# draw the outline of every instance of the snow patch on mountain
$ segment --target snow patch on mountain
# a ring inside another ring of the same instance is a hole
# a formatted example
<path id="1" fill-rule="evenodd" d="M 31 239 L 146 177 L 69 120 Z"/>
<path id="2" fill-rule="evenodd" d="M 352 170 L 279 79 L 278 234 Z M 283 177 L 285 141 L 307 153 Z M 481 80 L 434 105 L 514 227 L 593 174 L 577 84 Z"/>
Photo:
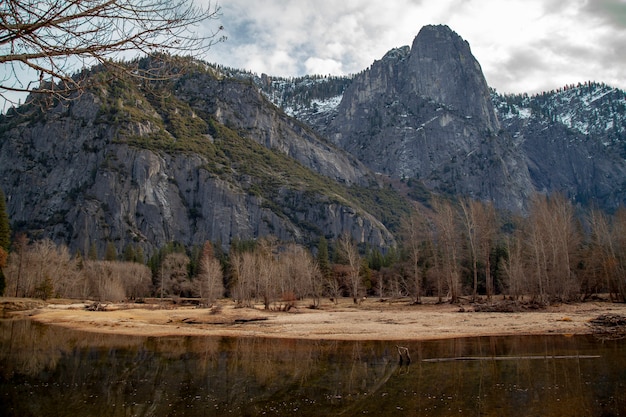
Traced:
<path id="1" fill-rule="evenodd" d="M 526 120 L 532 118 L 538 118 L 546 124 L 559 123 L 570 129 L 585 135 L 592 135 L 605 137 L 601 143 L 608 143 L 623 142 L 626 138 L 626 92 L 600 83 L 591 82 L 567 87 L 554 91 L 546 92 L 532 96 L 524 95 L 501 95 L 492 91 L 492 100 L 497 110 L 500 120 L 509 124 L 517 120 Z"/>

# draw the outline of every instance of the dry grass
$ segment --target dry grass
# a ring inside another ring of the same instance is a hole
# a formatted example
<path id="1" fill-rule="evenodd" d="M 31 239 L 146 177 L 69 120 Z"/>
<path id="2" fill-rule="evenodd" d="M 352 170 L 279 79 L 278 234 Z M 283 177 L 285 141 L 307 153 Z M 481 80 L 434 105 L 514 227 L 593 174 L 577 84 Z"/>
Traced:
<path id="1" fill-rule="evenodd" d="M 602 314 L 626 314 L 626 305 L 600 301 L 546 307 L 540 310 L 505 313 L 501 312 L 475 312 L 469 302 L 462 305 L 437 304 L 435 299 L 424 299 L 422 304 L 413 306 L 408 299 L 380 301 L 370 298 L 355 306 L 351 299 L 341 299 L 337 304 L 325 299 L 317 309 L 310 309 L 311 300 L 301 300 L 288 312 L 265 310 L 260 304 L 250 308 L 239 308 L 230 300 L 219 300 L 216 306 L 209 308 L 168 304 L 107 304 L 103 311 L 88 311 L 84 308 L 92 302 L 56 304 L 22 313 L 40 322 L 94 332 L 148 336 L 187 335 L 262 337 L 346 340 L 420 340 L 487 335 L 538 334 L 593 334 L 588 322 Z"/>

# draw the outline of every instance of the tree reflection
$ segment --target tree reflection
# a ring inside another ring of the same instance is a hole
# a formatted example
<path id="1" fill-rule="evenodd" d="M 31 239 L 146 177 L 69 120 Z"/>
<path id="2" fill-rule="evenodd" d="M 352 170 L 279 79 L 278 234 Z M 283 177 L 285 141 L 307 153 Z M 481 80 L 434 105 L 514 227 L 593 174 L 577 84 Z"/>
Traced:
<path id="1" fill-rule="evenodd" d="M 127 416 L 178 415 L 193 416 L 232 415 L 361 415 L 365 412 L 375 415 L 409 415 L 440 416 L 453 414 L 489 416 L 558 415 L 596 415 L 626 409 L 626 359 L 623 354 L 625 341 L 613 341 L 600 346 L 593 338 L 537 337 L 477 338 L 408 343 L 412 362 L 400 364 L 396 344 L 387 342 L 362 342 L 316 341 L 244 338 L 165 337 L 137 338 L 84 333 L 33 324 L 28 321 L 0 322 L 0 408 L 6 416 L 57 415 Z M 602 359 L 580 358 L 592 351 L 601 353 Z M 434 358 L 449 358 L 448 362 L 425 362 Z"/>

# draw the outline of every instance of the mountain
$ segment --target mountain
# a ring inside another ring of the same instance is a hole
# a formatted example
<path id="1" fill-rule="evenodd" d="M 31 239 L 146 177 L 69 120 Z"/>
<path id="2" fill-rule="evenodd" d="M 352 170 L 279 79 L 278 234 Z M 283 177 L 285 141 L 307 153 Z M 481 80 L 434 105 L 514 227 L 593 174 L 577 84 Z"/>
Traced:
<path id="1" fill-rule="evenodd" d="M 34 238 L 49 237 L 84 253 L 95 243 L 102 254 L 108 241 L 115 244 L 119 253 L 129 244 L 141 246 L 146 255 L 174 240 L 190 247 L 209 240 L 227 246 L 235 239 L 254 239 L 271 233 L 282 240 L 314 245 L 321 235 L 332 239 L 347 231 L 361 244 L 384 249 L 395 244 L 401 217 L 410 211 L 411 199 L 427 202 L 433 192 L 452 197 L 464 196 L 493 201 L 499 208 L 524 213 L 533 192 L 563 192 L 581 207 L 596 206 L 611 211 L 626 201 L 626 94 L 621 90 L 591 82 L 537 95 L 502 95 L 490 89 L 468 43 L 447 26 L 423 27 L 411 45 L 393 49 L 362 72 L 346 77 L 311 76 L 284 78 L 220 67 L 185 58 L 169 57 L 166 71 L 176 76 L 160 81 L 139 80 L 94 67 L 89 73 L 91 84 L 85 92 L 62 102 L 34 95 L 31 103 L 0 116 L 0 186 L 5 193 L 13 230 L 27 232 Z M 140 66 L 157 65 L 149 59 L 142 59 Z"/>
<path id="2" fill-rule="evenodd" d="M 405 178 L 419 181 L 429 189 L 443 193 L 495 201 L 500 207 L 516 210 L 522 209 L 532 185 L 523 160 L 508 136 L 500 134 L 500 126 L 490 99 L 490 93 L 479 64 L 474 58 L 467 43 L 446 26 L 426 26 L 419 32 L 411 48 L 403 48 L 391 51 L 364 72 L 355 76 L 350 86 L 346 88 L 336 114 L 325 132 L 330 139 L 374 170 L 394 178 Z"/>
<path id="3" fill-rule="evenodd" d="M 468 43 L 448 27 L 440 25 L 421 28 L 412 45 L 391 50 L 380 60 L 342 84 L 341 94 L 335 89 L 328 89 L 336 94 L 317 95 L 311 105 L 302 102 L 302 95 L 281 94 L 282 91 L 297 91 L 304 82 L 297 80 L 294 87 L 284 88 L 284 80 L 275 81 L 271 89 L 260 83 L 268 97 L 280 98 L 275 103 L 310 125 L 317 131 L 354 156 L 374 171 L 392 178 L 407 180 L 414 186 L 449 195 L 464 195 L 495 202 L 499 207 L 517 211 L 522 210 L 533 188 L 525 159 L 510 136 L 501 129 L 481 67 L 472 54 Z M 317 85 L 337 85 L 338 80 L 319 79 Z"/>
<path id="4" fill-rule="evenodd" d="M 173 69 L 179 64 L 185 68 L 184 75 L 159 83 L 142 82 L 129 78 L 110 78 L 106 72 L 93 70 L 91 87 L 81 95 L 64 102 L 49 102 L 43 97 L 4 116 L 0 121 L 0 184 L 6 195 L 9 214 L 14 230 L 25 231 L 35 238 L 49 237 L 84 253 L 95 243 L 102 254 L 107 242 L 114 242 L 119 254 L 127 244 L 141 245 L 146 255 L 174 240 L 187 245 L 200 245 L 207 240 L 227 245 L 234 239 L 249 239 L 272 234 L 282 240 L 313 244 L 319 236 L 335 237 L 347 231 L 359 242 L 376 247 L 388 247 L 395 243 L 394 237 L 382 221 L 392 226 L 409 207 L 361 163 L 274 106 L 251 83 L 224 77 L 212 68 L 202 64 L 177 63 L 174 58 Z M 380 199 L 396 201 L 395 212 L 373 203 Z"/>
<path id="5" fill-rule="evenodd" d="M 503 127 L 524 152 L 534 186 L 537 190 L 545 192 L 558 191 L 564 193 L 575 203 L 584 207 L 595 206 L 611 211 L 626 202 L 626 92 L 600 83 L 587 82 L 532 96 L 524 95 L 501 95 L 494 92 L 492 98 Z"/>
<path id="6" fill-rule="evenodd" d="M 625 92 L 609 86 L 590 82 L 536 95 L 503 95 L 489 89 L 479 64 L 471 53 L 469 45 L 447 26 L 425 26 L 411 45 L 393 49 L 363 72 L 344 78 L 322 77 L 305 77 L 290 79 L 263 76 L 254 80 L 266 96 L 288 112 L 355 156 L 373 170 L 393 178 L 404 179 L 413 186 L 452 196 L 465 195 L 494 202 L 501 208 L 523 212 L 532 192 L 561 192 L 583 208 L 592 205 L 611 211 L 625 203 L 626 111 Z"/>

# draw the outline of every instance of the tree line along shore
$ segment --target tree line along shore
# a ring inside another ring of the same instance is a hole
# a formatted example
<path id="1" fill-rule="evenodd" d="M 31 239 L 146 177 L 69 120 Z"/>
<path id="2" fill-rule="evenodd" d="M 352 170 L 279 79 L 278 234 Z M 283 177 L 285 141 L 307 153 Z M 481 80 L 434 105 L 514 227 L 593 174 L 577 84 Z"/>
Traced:
<path id="1" fill-rule="evenodd" d="M 207 242 L 203 245 L 189 248 L 173 242 L 147 257 L 140 244 L 124 246 L 121 255 L 111 241 L 101 257 L 93 244 L 86 254 L 72 253 L 66 246 L 47 239 L 31 240 L 24 234 L 2 236 L 0 259 L 2 295 L 14 297 L 94 299 L 100 301 L 137 300 L 148 297 L 196 297 L 205 305 L 211 305 L 218 298 L 229 297 L 240 307 L 261 303 L 268 309 L 281 305 L 287 308 L 297 300 L 310 298 L 315 308 L 323 297 L 333 299 L 350 296 L 355 304 L 365 297 L 398 298 L 406 297 L 418 304 L 424 296 L 436 297 L 439 302 L 458 302 L 461 297 L 490 300 L 497 296 L 530 300 L 539 304 L 585 300 L 603 292 L 613 301 L 626 302 L 626 209 L 621 208 L 611 215 L 595 209 L 580 214 L 563 195 L 536 195 L 532 197 L 527 215 L 519 216 L 499 212 L 490 203 L 468 199 L 453 200 L 437 198 L 419 207 L 401 222 L 398 247 L 384 249 L 360 246 L 347 232 L 336 238 L 322 237 L 312 246 L 280 241 L 271 236 L 252 240 L 234 240 L 226 251 L 219 243 Z"/>

